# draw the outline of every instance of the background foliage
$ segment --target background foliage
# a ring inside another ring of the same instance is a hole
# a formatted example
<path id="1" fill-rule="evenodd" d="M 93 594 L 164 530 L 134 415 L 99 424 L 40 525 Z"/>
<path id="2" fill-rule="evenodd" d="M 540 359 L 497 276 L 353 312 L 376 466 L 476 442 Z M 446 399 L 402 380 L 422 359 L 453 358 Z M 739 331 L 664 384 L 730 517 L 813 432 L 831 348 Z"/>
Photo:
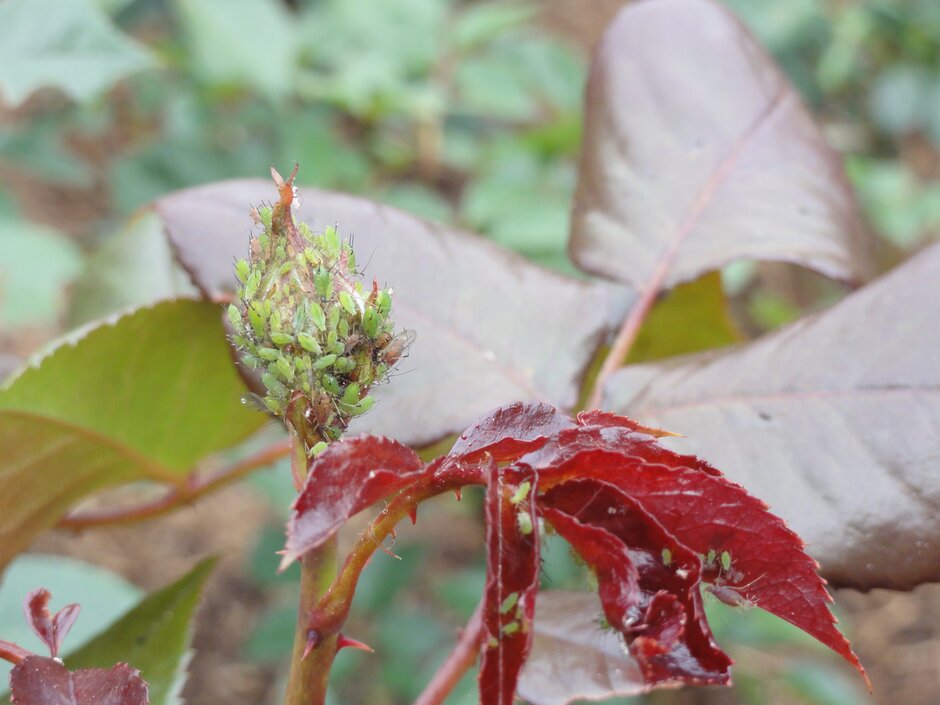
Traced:
<path id="1" fill-rule="evenodd" d="M 0 1 L 0 184 L 0 372 L 50 338 L 116 304 L 98 300 L 81 274 L 102 258 L 126 258 L 113 234 L 133 230 L 144 244 L 156 227 L 135 209 L 172 190 L 219 179 L 265 174 L 270 164 L 300 163 L 302 183 L 365 194 L 437 220 L 474 230 L 560 271 L 574 272 L 564 252 L 581 134 L 581 102 L 589 46 L 616 3 L 588 3 L 597 22 L 587 29 L 566 16 L 563 3 L 336 0 L 57 0 L 57 12 L 44 12 L 33 0 Z M 763 0 L 728 2 L 775 56 L 824 124 L 828 139 L 843 152 L 883 270 L 929 243 L 940 228 L 940 7 L 931 0 Z M 401 562 L 380 555 L 370 567 L 358 596 L 351 632 L 379 649 L 376 657 L 344 652 L 337 664 L 335 702 L 406 702 L 415 696 L 482 592 L 478 496 L 469 491 L 461 505 L 438 500 L 421 517 L 426 529 L 396 546 Z M 712 347 L 751 337 L 829 303 L 843 292 L 836 284 L 781 266 L 742 264 L 678 289 L 656 309 L 634 352 L 636 362 Z M 762 613 L 725 612 L 712 622 L 740 662 L 734 695 L 715 695 L 715 702 L 863 703 L 850 674 L 813 651 L 802 637 Z M 252 605 L 253 626 L 237 657 L 271 695 L 291 639 L 295 575 L 273 576 L 285 501 L 283 471 L 255 479 L 272 501 L 255 545 L 234 580 Z M 582 574 L 561 546 L 549 554 L 544 578 L 555 587 L 581 587 Z M 160 280 L 159 255 L 148 251 L 147 266 L 127 267 L 134 287 L 186 286 L 184 282 Z M 434 523 L 467 527 L 467 540 L 434 541 Z M 16 59 L 25 50 L 42 56 L 48 72 L 19 71 Z M 659 693 L 650 702 L 690 702 L 688 694 Z M 107 624 L 113 615 L 86 610 L 81 621 Z M 470 678 L 451 702 L 473 702 Z M 212 702 L 212 692 L 193 691 L 191 702 Z M 685 328 L 703 335 L 674 335 Z M 2 590 L 16 589 L 9 575 Z"/>

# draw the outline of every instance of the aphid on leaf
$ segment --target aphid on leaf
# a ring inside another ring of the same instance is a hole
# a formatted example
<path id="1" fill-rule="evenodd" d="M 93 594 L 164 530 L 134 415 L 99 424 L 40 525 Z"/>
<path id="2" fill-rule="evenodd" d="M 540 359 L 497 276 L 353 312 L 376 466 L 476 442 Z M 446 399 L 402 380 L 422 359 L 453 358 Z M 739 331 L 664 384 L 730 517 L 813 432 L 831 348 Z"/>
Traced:
<path id="1" fill-rule="evenodd" d="M 377 342 L 382 346 L 378 353 L 378 359 L 390 367 L 394 366 L 402 357 L 406 356 L 409 349 L 416 339 L 416 335 L 414 331 L 410 330 L 406 330 L 393 337 L 389 337 L 385 343 L 386 338 L 389 334 L 380 335 Z"/>
<path id="2" fill-rule="evenodd" d="M 756 602 L 750 599 L 744 592 L 752 586 L 765 575 L 763 574 L 743 585 L 732 585 L 719 576 L 713 584 L 704 588 L 713 595 L 721 602 L 732 607 L 739 607 L 750 608 L 756 606 Z M 740 579 L 742 573 L 734 573 Z"/>

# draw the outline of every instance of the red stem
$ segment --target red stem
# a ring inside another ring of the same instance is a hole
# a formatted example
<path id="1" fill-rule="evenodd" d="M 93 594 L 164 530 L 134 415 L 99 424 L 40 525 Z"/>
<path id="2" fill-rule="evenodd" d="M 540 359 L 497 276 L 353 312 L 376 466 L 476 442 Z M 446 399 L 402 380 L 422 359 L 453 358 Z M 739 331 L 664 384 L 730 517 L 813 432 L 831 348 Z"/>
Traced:
<path id="1" fill-rule="evenodd" d="M 604 389 L 608 377 L 621 367 L 626 359 L 635 341 L 644 322 L 656 300 L 662 281 L 662 276 L 657 281 L 653 281 L 630 311 L 619 331 L 597 375 L 586 405 L 587 410 L 600 408 Z"/>
<path id="2" fill-rule="evenodd" d="M 477 661 L 483 631 L 482 608 L 483 604 L 481 600 L 463 630 L 453 650 L 413 705 L 441 705 L 467 671 Z"/>
<path id="3" fill-rule="evenodd" d="M 181 505 L 190 504 L 201 497 L 234 482 L 288 454 L 291 447 L 289 439 L 274 444 L 259 452 L 218 471 L 201 477 L 194 470 L 187 478 L 183 485 L 175 487 L 159 498 L 138 505 L 93 511 L 65 517 L 58 522 L 57 527 L 76 531 L 105 526 L 122 525 L 144 521 L 170 512 Z"/>
<path id="4" fill-rule="evenodd" d="M 322 635 L 333 635 L 339 632 L 348 614 L 359 577 L 371 557 L 393 531 L 398 522 L 405 518 L 415 506 L 428 499 L 448 491 L 471 484 L 484 485 L 485 481 L 482 469 L 478 466 L 467 467 L 456 463 L 443 466 L 433 475 L 408 488 L 392 500 L 361 535 L 346 558 L 338 576 L 310 615 L 309 627 Z"/>

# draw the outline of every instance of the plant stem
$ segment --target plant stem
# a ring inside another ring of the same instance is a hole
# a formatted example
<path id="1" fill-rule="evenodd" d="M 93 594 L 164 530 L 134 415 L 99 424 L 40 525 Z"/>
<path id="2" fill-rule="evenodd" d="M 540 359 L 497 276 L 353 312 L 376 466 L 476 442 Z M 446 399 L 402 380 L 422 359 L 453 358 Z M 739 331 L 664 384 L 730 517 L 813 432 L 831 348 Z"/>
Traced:
<path id="1" fill-rule="evenodd" d="M 286 440 L 274 444 L 251 456 L 235 463 L 214 473 L 200 477 L 196 471 L 191 472 L 182 486 L 175 487 L 159 498 L 137 505 L 82 513 L 65 517 L 58 522 L 57 527 L 76 531 L 107 526 L 130 524 L 143 521 L 166 514 L 183 505 L 190 504 L 201 497 L 243 478 L 256 470 L 272 463 L 290 452 L 290 442 Z"/>
<path id="2" fill-rule="evenodd" d="M 301 570 L 300 602 L 285 705 L 321 705 L 325 702 L 329 673 L 337 648 L 338 632 L 322 635 L 310 629 L 310 615 L 335 579 L 337 571 L 337 537 L 334 535 L 319 547 L 300 558 Z"/>
<path id="3" fill-rule="evenodd" d="M 442 467 L 435 476 L 418 483 L 394 498 L 361 535 L 345 560 L 338 576 L 311 615 L 311 624 L 322 633 L 336 634 L 347 617 L 359 577 L 371 557 L 389 535 L 393 535 L 395 526 L 422 502 L 446 491 L 472 484 L 483 485 L 485 481 L 481 467 L 452 466 L 448 468 Z"/>
<path id="4" fill-rule="evenodd" d="M 604 387 L 610 375 L 621 367 L 629 354 L 643 324 L 654 304 L 659 290 L 660 281 L 656 281 L 647 288 L 641 297 L 633 307 L 621 327 L 596 377 L 585 407 L 588 410 L 600 408 Z"/>
<path id="5" fill-rule="evenodd" d="M 481 637 L 483 628 L 482 613 L 482 602 L 480 602 L 464 628 L 453 650 L 413 705 L 441 705 L 466 672 L 476 661 L 479 655 Z"/>

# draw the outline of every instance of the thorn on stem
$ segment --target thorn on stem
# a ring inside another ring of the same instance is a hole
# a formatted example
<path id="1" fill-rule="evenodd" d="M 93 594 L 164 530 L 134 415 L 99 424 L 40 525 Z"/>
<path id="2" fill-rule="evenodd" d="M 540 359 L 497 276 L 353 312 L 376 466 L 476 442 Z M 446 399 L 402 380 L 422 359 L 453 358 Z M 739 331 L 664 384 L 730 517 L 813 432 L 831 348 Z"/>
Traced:
<path id="1" fill-rule="evenodd" d="M 308 629 L 307 635 L 306 646 L 301 660 L 305 660 L 314 649 L 318 647 L 322 639 L 322 637 L 319 631 L 312 629 Z"/>
<path id="2" fill-rule="evenodd" d="M 337 641 L 337 652 L 342 649 L 347 647 L 356 649 L 370 653 L 374 653 L 374 649 L 368 645 L 362 642 L 342 634 L 340 634 Z"/>

